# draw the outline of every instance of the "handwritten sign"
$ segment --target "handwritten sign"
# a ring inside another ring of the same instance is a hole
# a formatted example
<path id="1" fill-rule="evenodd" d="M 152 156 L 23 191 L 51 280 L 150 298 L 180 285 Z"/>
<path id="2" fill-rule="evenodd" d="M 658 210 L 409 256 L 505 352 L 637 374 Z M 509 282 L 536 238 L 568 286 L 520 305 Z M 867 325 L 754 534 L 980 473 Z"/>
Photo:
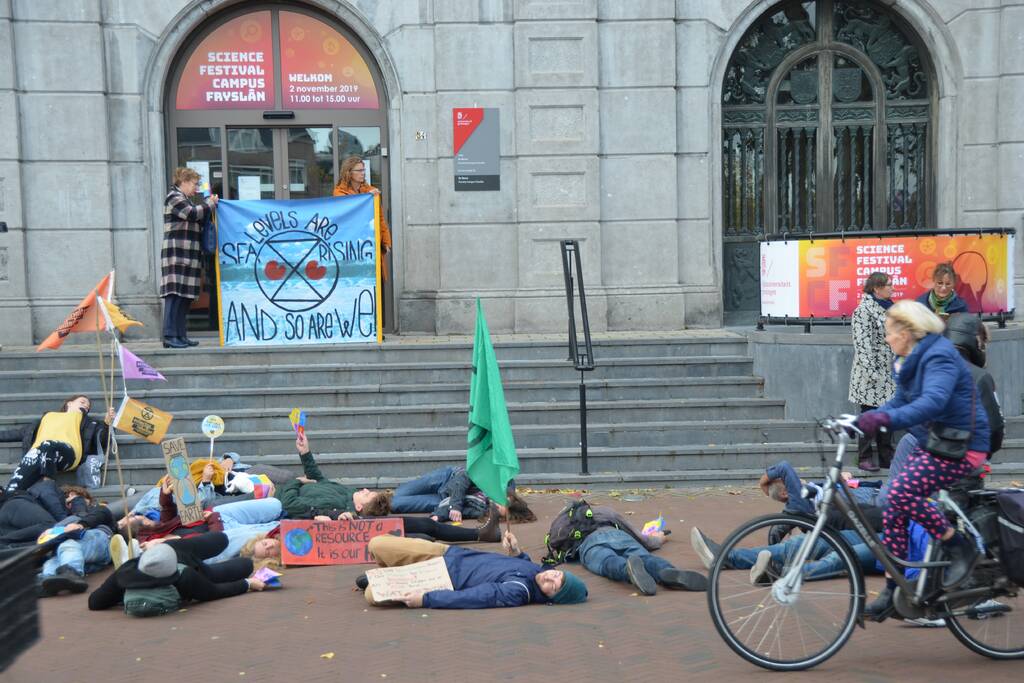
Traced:
<path id="1" fill-rule="evenodd" d="M 366 572 L 372 594 L 375 602 L 399 601 L 403 595 L 410 593 L 419 594 L 436 590 L 453 590 L 453 585 L 443 557 L 437 557 L 429 560 L 403 566 L 373 569 Z"/>
<path id="2" fill-rule="evenodd" d="M 282 561 L 286 565 L 330 565 L 361 564 L 373 562 L 368 551 L 368 543 L 373 537 L 386 534 L 404 536 L 404 525 L 402 518 L 376 518 L 361 520 L 342 520 L 321 522 L 312 520 L 281 520 Z"/>
<path id="3" fill-rule="evenodd" d="M 203 509 L 199 502 L 196 486 L 191 477 L 186 444 L 184 438 L 177 438 L 163 441 L 160 445 L 165 459 L 165 463 L 168 474 L 174 484 L 174 495 L 178 510 L 178 515 L 183 525 L 193 524 L 203 520 Z"/>

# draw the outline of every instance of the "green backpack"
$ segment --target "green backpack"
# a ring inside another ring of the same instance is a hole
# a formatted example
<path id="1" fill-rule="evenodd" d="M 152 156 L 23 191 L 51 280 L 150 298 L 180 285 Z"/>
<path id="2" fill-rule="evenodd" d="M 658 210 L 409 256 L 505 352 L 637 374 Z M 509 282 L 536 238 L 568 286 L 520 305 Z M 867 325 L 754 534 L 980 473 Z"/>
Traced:
<path id="1" fill-rule="evenodd" d="M 171 585 L 148 588 L 140 588 L 126 589 L 123 598 L 124 609 L 126 614 L 138 617 L 148 617 L 159 616 L 179 609 L 181 604 L 181 597 L 177 589 Z M 185 565 L 178 563 L 178 570 L 179 574 Z"/>

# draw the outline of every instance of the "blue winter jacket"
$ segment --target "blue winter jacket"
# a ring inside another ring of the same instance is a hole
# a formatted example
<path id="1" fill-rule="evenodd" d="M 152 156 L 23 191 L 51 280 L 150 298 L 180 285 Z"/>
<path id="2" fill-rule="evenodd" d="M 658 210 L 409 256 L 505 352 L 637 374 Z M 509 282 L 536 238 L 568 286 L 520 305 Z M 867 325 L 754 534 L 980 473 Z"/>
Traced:
<path id="1" fill-rule="evenodd" d="M 534 602 L 545 603 L 551 600 L 540 591 L 535 581 L 535 576 L 545 569 L 532 562 L 525 552 L 516 557 L 452 546 L 445 552 L 444 557 L 454 590 L 440 590 L 427 592 L 423 597 L 423 606 L 428 608 L 471 609 L 520 606 Z"/>
<path id="2" fill-rule="evenodd" d="M 968 308 L 966 302 L 954 292 L 953 297 L 945 309 L 946 314 L 950 314 L 961 312 L 968 312 Z M 931 290 L 927 290 L 915 300 L 932 310 L 929 300 Z"/>
<path id="3" fill-rule="evenodd" d="M 893 399 L 878 408 L 890 416 L 890 429 L 906 429 L 915 436 L 922 446 L 926 443 L 929 427 L 934 423 L 959 429 L 972 430 L 972 435 L 968 444 L 969 450 L 990 452 L 990 429 L 984 405 L 977 395 L 974 380 L 966 363 L 949 340 L 937 334 L 929 334 L 918 342 L 911 353 L 904 361 L 896 377 L 897 389 Z M 973 428 L 971 416 L 972 393 L 974 409 Z"/>

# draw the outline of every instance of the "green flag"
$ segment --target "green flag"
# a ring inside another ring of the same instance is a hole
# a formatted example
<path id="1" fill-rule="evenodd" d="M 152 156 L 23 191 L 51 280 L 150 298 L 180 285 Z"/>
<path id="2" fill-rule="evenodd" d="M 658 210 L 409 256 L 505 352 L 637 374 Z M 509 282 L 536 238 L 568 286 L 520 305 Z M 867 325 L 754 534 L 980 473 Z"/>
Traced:
<path id="1" fill-rule="evenodd" d="M 472 365 L 467 460 L 467 474 L 476 486 L 495 502 L 507 506 L 507 485 L 520 471 L 515 445 L 504 396 L 498 365 L 489 334 L 481 303 L 477 298 L 477 316 Z"/>

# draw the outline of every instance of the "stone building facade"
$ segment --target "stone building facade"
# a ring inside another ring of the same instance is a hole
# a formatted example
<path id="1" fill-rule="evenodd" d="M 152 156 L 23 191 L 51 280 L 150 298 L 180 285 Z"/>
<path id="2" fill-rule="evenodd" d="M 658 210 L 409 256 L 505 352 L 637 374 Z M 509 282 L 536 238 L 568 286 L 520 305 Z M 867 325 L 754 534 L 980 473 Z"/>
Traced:
<path id="1" fill-rule="evenodd" d="M 273 3 L 217 0 L 0 0 L 0 217 L 10 228 L 0 236 L 0 343 L 23 344 L 44 338 L 106 270 L 117 268 L 117 299 L 156 333 L 161 205 L 174 159 L 168 92 L 197 32 L 231 13 L 263 9 L 300 9 L 335 24 L 362 45 L 381 81 L 387 202 L 394 234 L 392 324 L 400 332 L 438 334 L 471 332 L 476 296 L 484 298 L 494 333 L 563 331 L 566 317 L 558 240 L 580 239 L 593 330 L 667 330 L 723 324 L 723 86 L 730 60 L 756 22 L 781 4 L 762 0 L 315 0 Z M 886 0 L 868 4 L 893 17 L 927 54 L 933 88 L 930 130 L 933 226 L 1021 227 L 1024 214 L 1024 4 L 1007 0 Z M 501 187 L 499 192 L 454 192 L 451 109 L 476 106 L 500 109 Z M 1024 255 L 1017 253 L 1016 297 L 1024 293 Z M 834 0 L 801 3 L 821 17 Z"/>

